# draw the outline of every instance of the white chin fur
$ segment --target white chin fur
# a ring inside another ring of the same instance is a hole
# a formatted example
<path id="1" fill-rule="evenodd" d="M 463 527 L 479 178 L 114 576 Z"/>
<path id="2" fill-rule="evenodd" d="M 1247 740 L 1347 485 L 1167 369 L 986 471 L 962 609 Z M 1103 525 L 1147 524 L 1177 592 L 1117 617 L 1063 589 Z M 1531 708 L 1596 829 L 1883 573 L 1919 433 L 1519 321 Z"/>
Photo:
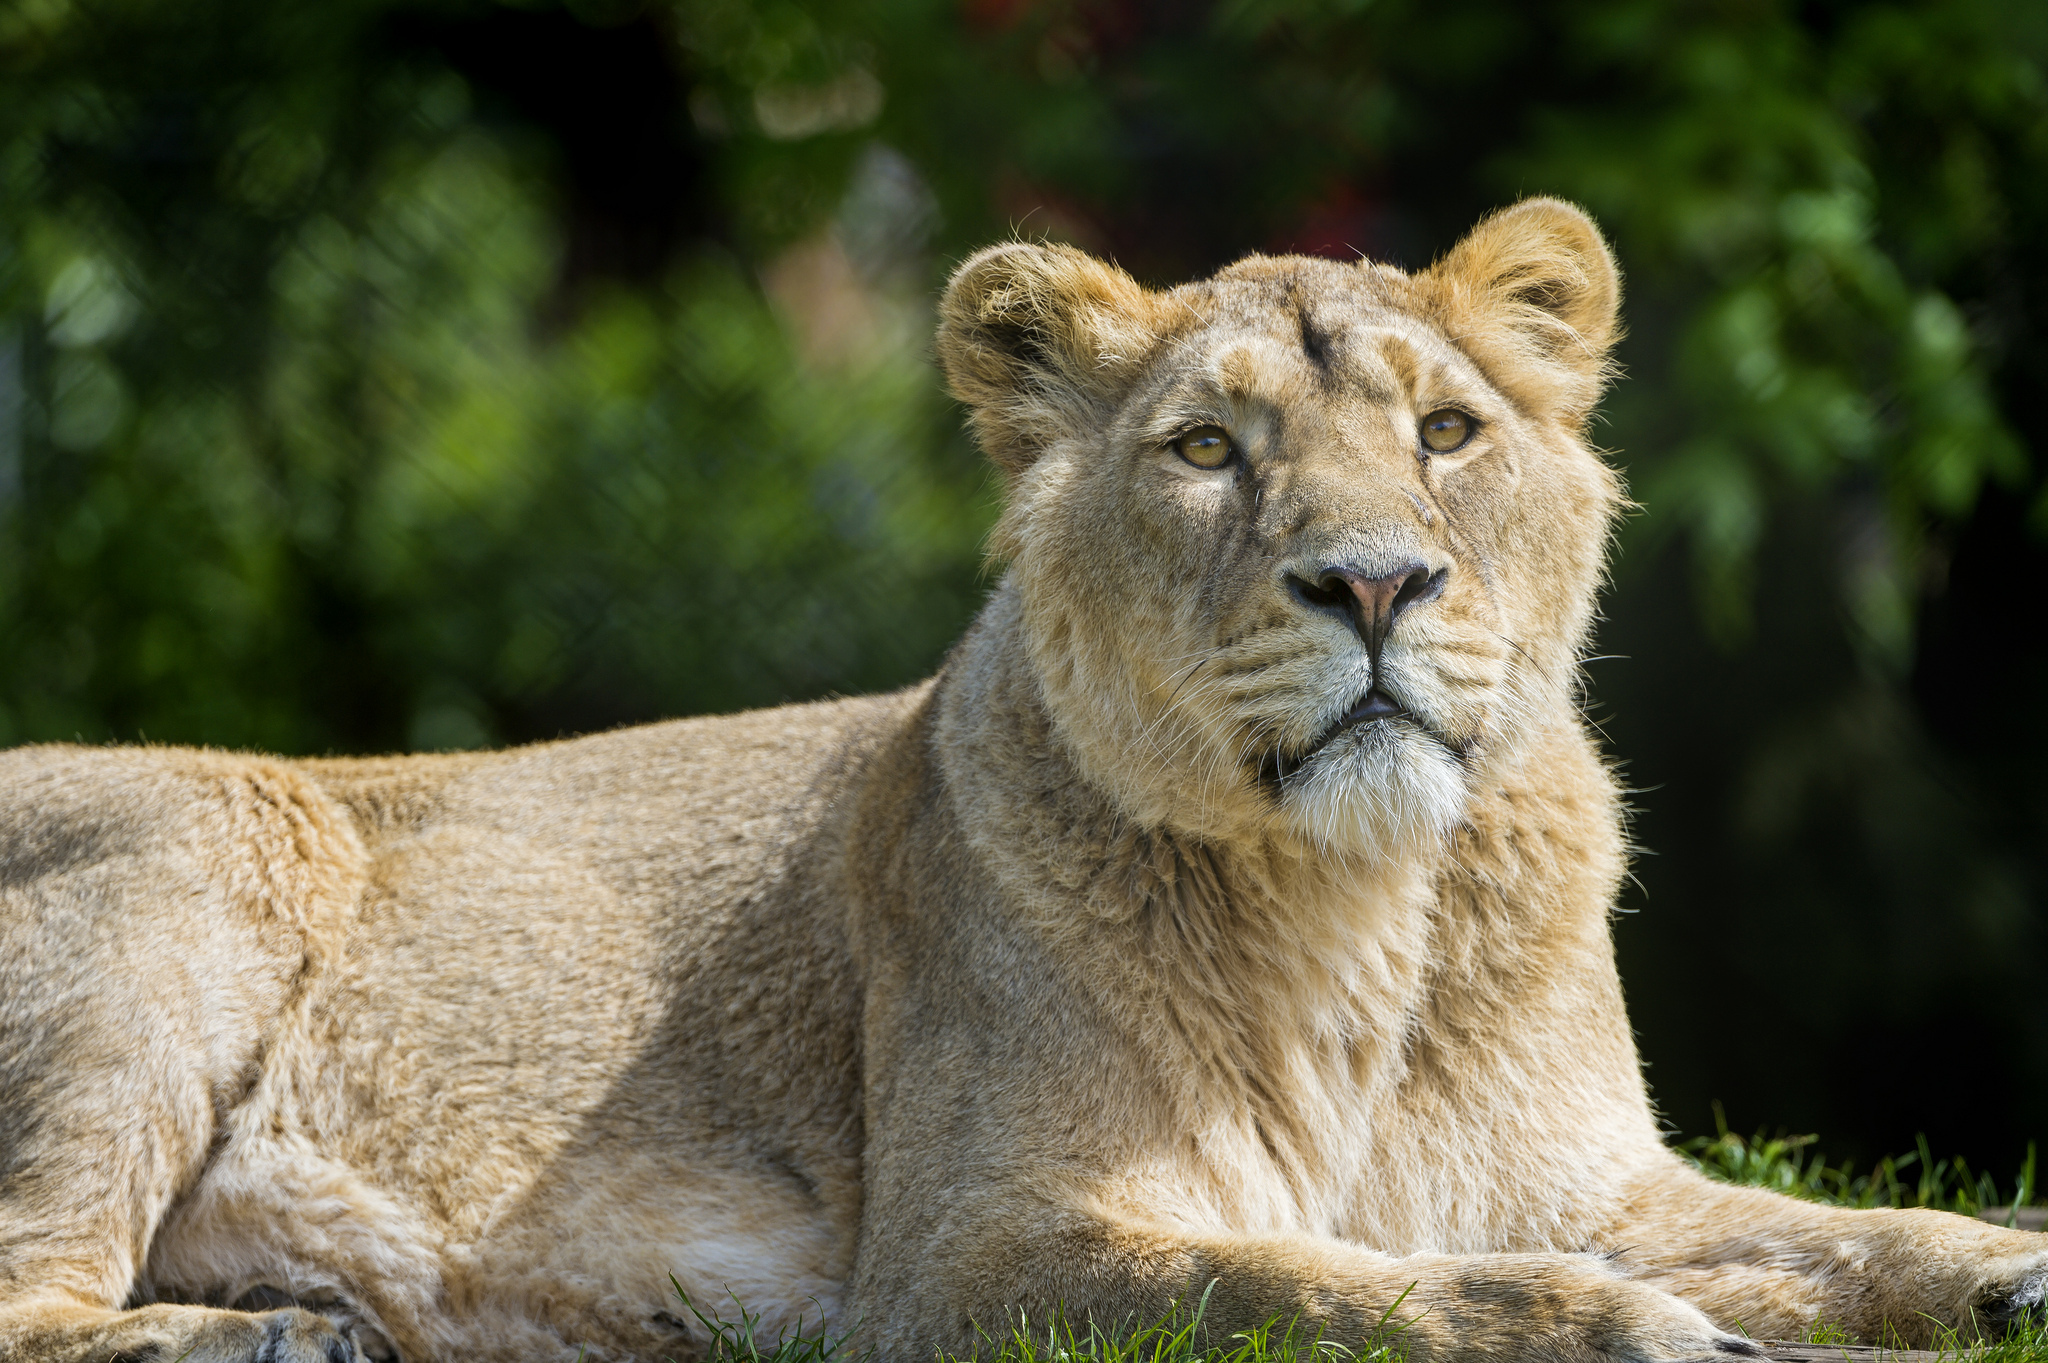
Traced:
<path id="1" fill-rule="evenodd" d="M 1468 794 L 1459 762 L 1446 748 L 1403 723 L 1382 721 L 1342 734 L 1314 756 L 1304 769 L 1288 781 L 1282 801 L 1296 825 L 1324 852 L 1362 854 L 1377 858 L 1398 858 L 1446 836 L 1461 819 Z"/>

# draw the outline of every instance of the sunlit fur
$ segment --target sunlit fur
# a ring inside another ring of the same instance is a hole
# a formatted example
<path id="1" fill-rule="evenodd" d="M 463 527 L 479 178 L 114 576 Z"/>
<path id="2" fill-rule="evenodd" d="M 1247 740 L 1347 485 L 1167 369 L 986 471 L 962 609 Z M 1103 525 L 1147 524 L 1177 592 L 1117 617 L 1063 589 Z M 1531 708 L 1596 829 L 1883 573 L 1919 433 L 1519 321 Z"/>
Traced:
<path id="1" fill-rule="evenodd" d="M 763 1337 L 811 1322 L 901 1363 L 969 1352 L 1020 1314 L 1117 1326 L 1202 1298 L 1213 1341 L 1278 1317 L 1356 1351 L 1389 1320 L 1410 1363 L 1693 1359 L 1827 1322 L 1868 1339 L 1990 1327 L 2048 1292 L 2048 1239 L 1933 1212 L 1845 1211 L 1708 1182 L 1664 1147 L 1624 1011 L 1607 919 L 1625 862 L 1618 788 L 1576 709 L 1575 680 L 1620 485 L 1583 437 L 1615 332 L 1619 279 L 1595 226 L 1571 206 L 1536 199 L 1487 220 L 1430 270 L 1262 256 L 1164 293 L 1071 249 L 1012 242 L 967 260 L 943 296 L 936 354 L 1005 484 L 997 587 L 936 678 L 900 693 L 649 726 L 497 753 L 291 762 L 193 749 L 42 746 L 0 753 L 0 1357 L 9 1363 L 704 1360 L 713 1343 L 678 1299 L 757 1314 Z M 1420 566 L 1428 582 L 1373 650 L 1318 573 L 1396 580 Z M 1479 421 L 1469 445 L 1423 458 L 1416 423 L 1450 405 Z M 1194 425 L 1228 430 L 1236 457 L 1200 470 L 1172 447 Z M 1402 710 L 1322 739 L 1374 687 Z"/>

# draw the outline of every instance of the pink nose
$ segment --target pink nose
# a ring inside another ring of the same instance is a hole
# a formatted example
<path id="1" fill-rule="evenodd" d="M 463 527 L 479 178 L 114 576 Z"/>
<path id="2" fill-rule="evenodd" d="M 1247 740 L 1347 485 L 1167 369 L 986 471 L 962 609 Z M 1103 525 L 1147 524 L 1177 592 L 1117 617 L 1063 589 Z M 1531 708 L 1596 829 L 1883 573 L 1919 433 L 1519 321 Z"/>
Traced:
<path id="1" fill-rule="evenodd" d="M 1313 582 L 1291 575 L 1288 581 L 1296 598 L 1315 608 L 1342 610 L 1375 661 L 1397 620 L 1409 607 L 1440 595 L 1448 572 L 1447 568 L 1431 573 L 1424 564 L 1410 562 L 1385 575 L 1370 576 L 1341 565 L 1329 565 L 1317 573 Z"/>

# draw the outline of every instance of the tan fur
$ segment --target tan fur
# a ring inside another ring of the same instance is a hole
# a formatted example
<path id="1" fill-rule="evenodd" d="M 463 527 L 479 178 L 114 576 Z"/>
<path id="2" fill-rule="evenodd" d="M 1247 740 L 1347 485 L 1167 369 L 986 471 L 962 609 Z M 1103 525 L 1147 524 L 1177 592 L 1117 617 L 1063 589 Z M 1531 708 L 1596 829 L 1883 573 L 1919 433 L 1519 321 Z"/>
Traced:
<path id="1" fill-rule="evenodd" d="M 1212 1330 L 1298 1314 L 1357 1345 L 1398 1298 L 1411 1358 L 1654 1359 L 1740 1348 L 1725 1331 L 1788 1336 L 1821 1317 L 1867 1337 L 1988 1326 L 2041 1302 L 2048 1240 L 1939 1214 L 1827 1210 L 1698 1178 L 1660 1143 L 1623 1010 L 1606 919 L 1625 860 L 1615 786 L 1575 710 L 1575 683 L 1619 483 L 1581 440 L 1616 332 L 1617 275 L 1595 228 L 1571 207 L 1539 199 L 1490 219 L 1431 271 L 1260 256 L 1164 294 L 1070 249 L 1013 243 L 967 261 L 943 301 L 938 355 L 1009 491 L 995 550 L 1010 566 L 980 619 L 934 681 L 897 695 L 681 722 L 496 754 L 296 764 L 202 751 L 40 747 L 0 756 L 0 1357 L 32 1363 L 96 1360 L 647 1359 L 703 1354 L 668 1275 L 703 1306 L 757 1310 L 769 1334 L 819 1320 L 896 1360 L 966 1349 L 1017 1313 L 1148 1320 L 1209 1286 Z M 1330 568 L 1434 586 L 1396 619 L 1377 660 L 1344 612 L 1300 589 Z M 1213 472 L 1179 458 L 1171 442 L 1197 424 L 1227 428 L 1242 457 Z M 1468 447 L 1423 458 L 1419 418 L 1454 405 L 1481 423 Z M 1374 687 L 1406 708 L 1310 747 Z"/>

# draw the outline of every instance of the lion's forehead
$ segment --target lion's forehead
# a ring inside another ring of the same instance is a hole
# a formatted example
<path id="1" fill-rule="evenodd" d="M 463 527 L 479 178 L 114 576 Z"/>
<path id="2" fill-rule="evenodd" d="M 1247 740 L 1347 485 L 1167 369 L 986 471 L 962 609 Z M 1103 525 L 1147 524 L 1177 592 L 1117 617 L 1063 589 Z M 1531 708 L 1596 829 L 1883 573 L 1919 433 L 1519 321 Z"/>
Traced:
<path id="1" fill-rule="evenodd" d="M 1138 385 L 1133 394 L 1148 424 L 1170 426 L 1183 419 L 1248 419 L 1258 409 L 1300 417 L 1373 407 L 1405 411 L 1416 404 L 1490 389 L 1480 368 L 1429 321 L 1355 268 L 1309 260 L 1306 265 L 1324 267 L 1292 276 L 1209 280 L 1187 299 L 1189 321 L 1155 358 L 1151 383 Z"/>

